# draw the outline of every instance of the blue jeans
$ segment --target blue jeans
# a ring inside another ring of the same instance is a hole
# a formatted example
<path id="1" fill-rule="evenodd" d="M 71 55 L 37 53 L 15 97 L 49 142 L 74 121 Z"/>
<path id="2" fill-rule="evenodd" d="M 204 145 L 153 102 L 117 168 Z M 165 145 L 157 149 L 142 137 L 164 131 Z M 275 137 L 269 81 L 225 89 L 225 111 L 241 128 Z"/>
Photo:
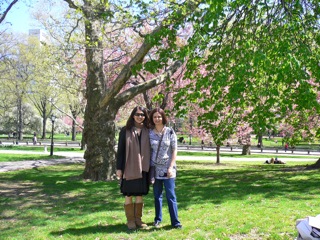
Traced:
<path id="1" fill-rule="evenodd" d="M 166 196 L 170 214 L 171 224 L 173 227 L 178 225 L 181 223 L 178 219 L 178 210 L 176 197 L 175 190 L 175 178 L 169 178 L 167 179 L 155 179 L 155 182 L 153 186 L 154 199 L 155 203 L 155 222 L 161 222 L 162 220 L 162 201 L 163 185 L 165 188 Z"/>

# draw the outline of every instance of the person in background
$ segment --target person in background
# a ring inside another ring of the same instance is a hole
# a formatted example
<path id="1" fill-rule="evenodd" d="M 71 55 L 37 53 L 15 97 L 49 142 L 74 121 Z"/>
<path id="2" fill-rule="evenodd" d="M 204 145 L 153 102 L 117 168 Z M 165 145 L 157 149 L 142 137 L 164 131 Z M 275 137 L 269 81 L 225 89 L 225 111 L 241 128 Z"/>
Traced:
<path id="1" fill-rule="evenodd" d="M 285 143 L 284 149 L 285 147 L 285 153 L 287 151 L 289 146 L 288 143 Z"/>
<path id="2" fill-rule="evenodd" d="M 280 160 L 276 157 L 275 156 L 274 164 L 285 164 L 285 162 Z"/>
<path id="3" fill-rule="evenodd" d="M 127 226 L 129 230 L 135 230 L 137 227 L 144 228 L 148 226 L 142 221 L 143 199 L 143 195 L 147 195 L 149 191 L 149 183 L 148 174 L 150 166 L 150 152 L 149 129 L 148 131 L 149 120 L 146 108 L 141 107 L 135 107 L 132 111 L 125 127 L 121 129 L 119 134 L 117 158 L 117 170 L 116 172 L 117 176 L 120 180 L 120 191 L 125 197 L 125 202 L 124 207 L 127 220 Z M 133 201 L 133 197 L 135 197 L 135 202 Z"/>
<path id="4" fill-rule="evenodd" d="M 36 145 L 37 143 L 37 137 L 36 132 L 34 132 L 33 137 L 33 145 Z"/>
<path id="5" fill-rule="evenodd" d="M 162 209 L 163 187 L 165 188 L 167 202 L 169 210 L 171 222 L 171 226 L 174 228 L 183 228 L 178 218 L 178 208 L 175 190 L 176 168 L 177 146 L 177 137 L 173 129 L 165 126 L 167 123 L 167 118 L 164 111 L 160 108 L 154 108 L 150 114 L 150 120 L 151 128 L 149 133 L 151 148 L 151 165 L 155 172 L 154 171 L 155 180 L 153 185 L 153 189 L 155 205 L 155 211 L 154 226 L 159 228 L 162 221 Z"/>
<path id="6" fill-rule="evenodd" d="M 280 160 L 276 157 L 277 158 L 271 158 L 270 161 L 268 160 L 265 161 L 266 164 L 285 164 L 285 162 Z"/>
<path id="7" fill-rule="evenodd" d="M 268 164 L 274 164 L 274 158 L 269 159 L 271 160 L 266 160 L 265 163 Z"/>

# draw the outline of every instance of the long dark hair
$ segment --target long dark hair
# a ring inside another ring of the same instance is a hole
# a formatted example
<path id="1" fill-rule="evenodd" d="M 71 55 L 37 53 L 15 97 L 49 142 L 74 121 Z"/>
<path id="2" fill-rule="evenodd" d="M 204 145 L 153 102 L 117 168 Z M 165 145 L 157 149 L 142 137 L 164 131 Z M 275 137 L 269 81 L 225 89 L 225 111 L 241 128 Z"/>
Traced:
<path id="1" fill-rule="evenodd" d="M 150 120 L 150 124 L 152 128 L 156 125 L 155 124 L 153 120 L 153 116 L 157 111 L 160 115 L 161 113 L 162 119 L 162 124 L 165 125 L 166 125 L 168 121 L 165 113 L 163 109 L 159 108 L 156 108 L 152 110 L 149 116 Z"/>
<path id="2" fill-rule="evenodd" d="M 129 130 L 133 127 L 134 127 L 134 117 L 135 113 L 139 110 L 143 112 L 145 116 L 145 118 L 143 122 L 144 126 L 148 128 L 149 128 L 149 118 L 146 108 L 139 106 L 138 106 L 134 108 L 131 113 L 130 116 L 127 121 L 126 125 L 126 129 Z"/>

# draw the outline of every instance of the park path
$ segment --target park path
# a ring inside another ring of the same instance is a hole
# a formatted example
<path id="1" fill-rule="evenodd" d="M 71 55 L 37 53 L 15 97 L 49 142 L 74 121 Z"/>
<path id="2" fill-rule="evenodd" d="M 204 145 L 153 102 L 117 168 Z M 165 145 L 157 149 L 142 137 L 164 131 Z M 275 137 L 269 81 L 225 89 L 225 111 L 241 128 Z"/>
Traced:
<path id="1" fill-rule="evenodd" d="M 54 165 L 61 164 L 75 164 L 84 163 L 85 161 L 83 157 L 83 153 L 75 152 L 54 152 L 54 155 L 59 156 L 63 156 L 66 158 L 62 159 L 40 160 L 15 161 L 13 162 L 0 162 L 0 172 L 16 171 L 17 170 L 29 169 L 41 167 Z M 47 152 L 25 151 L 21 150 L 0 150 L 0 154 L 4 153 L 11 154 L 26 154 L 24 155 L 30 154 L 45 155 L 49 155 L 49 153 Z"/>
<path id="2" fill-rule="evenodd" d="M 64 159 L 40 160 L 17 161 L 13 162 L 0 162 L 0 172 L 17 171 L 15 170 L 29 169 L 60 164 L 81 164 L 85 162 L 83 157 L 83 153 L 75 152 L 54 152 L 54 155 L 60 156 L 64 156 Z M 184 160 L 188 161 L 197 160 L 212 160 L 212 162 L 216 162 L 216 156 L 181 156 L 177 155 L 177 160 Z M 260 158 L 246 158 L 224 157 L 220 157 L 220 162 L 222 163 L 225 161 L 241 161 L 246 162 L 257 161 L 261 161 L 263 163 L 268 159 Z M 40 155 L 38 154 L 48 155 L 48 152 L 38 152 L 18 150 L 0 150 L 0 155 L 1 153 L 14 154 L 35 154 Z M 316 162 L 319 156 L 315 156 L 314 159 L 309 157 L 303 158 L 284 158 L 285 162 L 293 161 L 297 162 L 306 161 L 312 161 Z M 278 154 L 280 160 L 282 155 Z"/>

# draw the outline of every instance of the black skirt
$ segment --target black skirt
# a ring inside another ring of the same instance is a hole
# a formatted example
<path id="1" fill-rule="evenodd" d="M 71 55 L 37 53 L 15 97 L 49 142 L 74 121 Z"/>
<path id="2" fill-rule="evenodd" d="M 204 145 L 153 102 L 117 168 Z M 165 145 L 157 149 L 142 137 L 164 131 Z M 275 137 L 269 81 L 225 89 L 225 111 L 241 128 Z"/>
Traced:
<path id="1" fill-rule="evenodd" d="M 138 179 L 130 180 L 122 179 L 121 183 L 120 188 L 121 193 L 126 196 L 138 196 L 147 195 L 149 191 L 149 186 L 148 173 L 144 172 L 142 172 L 142 178 Z"/>

